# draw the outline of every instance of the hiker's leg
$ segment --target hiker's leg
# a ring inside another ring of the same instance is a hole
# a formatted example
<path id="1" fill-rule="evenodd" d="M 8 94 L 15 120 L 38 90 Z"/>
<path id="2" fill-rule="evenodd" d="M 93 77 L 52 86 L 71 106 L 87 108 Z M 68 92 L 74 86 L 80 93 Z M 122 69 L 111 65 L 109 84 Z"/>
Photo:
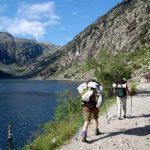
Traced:
<path id="1" fill-rule="evenodd" d="M 88 126 L 90 122 L 91 121 L 86 120 L 83 125 L 83 131 L 86 131 L 87 133 Z"/>
<path id="2" fill-rule="evenodd" d="M 90 123 L 91 116 L 91 112 L 89 108 L 85 107 L 83 109 L 83 116 L 84 122 L 83 127 L 83 131 L 87 131 L 89 123 Z"/>
<path id="3" fill-rule="evenodd" d="M 121 116 L 121 110 L 122 112 L 121 107 L 121 100 L 118 96 L 117 98 L 117 102 L 118 110 L 118 117 L 120 120 Z"/>
<path id="4" fill-rule="evenodd" d="M 122 99 L 123 111 L 123 117 L 126 117 L 126 98 L 124 98 Z"/>
<path id="5" fill-rule="evenodd" d="M 98 119 L 95 119 L 95 125 L 94 134 L 96 135 L 100 135 L 101 133 L 98 127 L 99 125 Z"/>
<path id="6" fill-rule="evenodd" d="M 93 115 L 95 122 L 95 129 L 98 128 L 99 122 L 98 124 L 99 112 L 99 108 L 94 108 L 93 111 Z"/>
<path id="7" fill-rule="evenodd" d="M 83 142 L 86 142 L 87 132 L 90 121 L 91 117 L 91 112 L 87 107 L 83 107 L 83 114 L 84 122 L 83 126 L 82 139 Z"/>
<path id="8" fill-rule="evenodd" d="M 87 136 L 87 131 L 89 122 L 87 121 L 85 121 L 83 125 L 82 137 L 82 141 L 84 142 L 88 141 L 86 140 Z"/>
<path id="9" fill-rule="evenodd" d="M 99 108 L 96 108 L 93 110 L 93 114 L 95 122 L 95 131 L 94 129 L 95 135 L 100 135 L 99 126 L 98 117 L 99 119 Z"/>
<path id="10" fill-rule="evenodd" d="M 99 125 L 98 119 L 95 119 L 95 129 L 97 129 Z"/>

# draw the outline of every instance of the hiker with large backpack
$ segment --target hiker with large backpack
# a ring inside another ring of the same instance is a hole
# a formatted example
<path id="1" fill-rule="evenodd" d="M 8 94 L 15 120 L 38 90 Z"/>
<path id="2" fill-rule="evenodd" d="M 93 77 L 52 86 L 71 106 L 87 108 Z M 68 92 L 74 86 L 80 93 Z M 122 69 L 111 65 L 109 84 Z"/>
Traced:
<path id="1" fill-rule="evenodd" d="M 131 93 L 128 88 L 127 82 L 126 82 L 125 78 L 123 78 L 121 79 L 115 80 L 114 84 L 113 82 L 113 88 L 115 89 L 115 93 L 117 97 L 118 114 L 118 118 L 119 120 L 122 119 L 126 118 L 126 106 L 127 94 L 130 94 L 131 96 Z"/>
<path id="2" fill-rule="evenodd" d="M 83 115 L 84 122 L 83 126 L 82 139 L 83 142 L 87 142 L 87 132 L 88 128 L 92 115 L 93 115 L 95 122 L 95 128 L 94 133 L 95 131 L 95 135 L 99 135 L 100 133 L 98 126 L 99 110 L 100 105 L 101 107 L 102 99 L 102 88 L 98 82 L 95 80 L 91 79 L 86 82 L 82 84 L 77 88 L 79 92 L 81 95 L 82 99 Z"/>

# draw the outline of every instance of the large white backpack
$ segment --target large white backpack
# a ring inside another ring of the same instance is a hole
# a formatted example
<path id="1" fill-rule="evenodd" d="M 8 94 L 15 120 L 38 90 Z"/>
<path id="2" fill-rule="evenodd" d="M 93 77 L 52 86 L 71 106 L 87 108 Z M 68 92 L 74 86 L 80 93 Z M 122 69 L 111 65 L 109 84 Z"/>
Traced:
<path id="1" fill-rule="evenodd" d="M 103 87 L 99 84 L 96 82 L 92 81 L 90 82 L 87 84 L 88 83 L 83 83 L 79 86 L 77 88 L 78 92 L 82 95 L 82 101 L 84 101 L 88 102 L 90 98 L 90 97 L 93 93 L 93 90 L 96 90 L 97 92 L 98 97 L 97 102 L 96 108 L 97 106 L 97 108 L 101 106 L 102 100 L 102 91 Z"/>

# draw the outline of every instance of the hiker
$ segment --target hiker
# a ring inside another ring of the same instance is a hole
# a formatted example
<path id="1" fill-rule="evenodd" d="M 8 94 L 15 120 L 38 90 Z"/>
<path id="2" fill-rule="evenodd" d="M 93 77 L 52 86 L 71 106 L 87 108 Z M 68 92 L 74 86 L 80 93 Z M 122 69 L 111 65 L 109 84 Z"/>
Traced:
<path id="1" fill-rule="evenodd" d="M 93 115 L 95 122 L 95 131 L 94 129 L 95 135 L 99 135 L 100 133 L 98 126 L 99 122 L 98 124 L 99 112 L 99 108 L 101 104 L 102 100 L 102 94 L 101 92 L 102 88 L 101 88 L 99 83 L 96 80 L 92 79 L 90 81 L 89 79 L 86 83 L 82 84 L 88 87 L 86 88 L 84 89 L 84 95 L 81 91 L 82 99 L 83 115 L 84 122 L 83 126 L 82 139 L 83 142 L 87 142 L 87 132 L 88 128 L 92 115 Z M 98 97 L 98 102 L 97 99 L 97 95 Z M 86 89 L 86 92 L 85 90 Z"/>
<path id="2" fill-rule="evenodd" d="M 118 114 L 118 118 L 119 120 L 125 118 L 126 118 L 126 106 L 127 94 L 130 94 L 131 96 L 131 92 L 129 91 L 127 83 L 125 78 L 121 78 L 123 79 L 116 80 L 113 84 L 113 88 L 115 89 L 115 93 L 117 97 Z"/>
<path id="3" fill-rule="evenodd" d="M 144 74 L 145 80 L 146 78 L 147 83 L 150 82 L 150 72 L 148 72 Z"/>

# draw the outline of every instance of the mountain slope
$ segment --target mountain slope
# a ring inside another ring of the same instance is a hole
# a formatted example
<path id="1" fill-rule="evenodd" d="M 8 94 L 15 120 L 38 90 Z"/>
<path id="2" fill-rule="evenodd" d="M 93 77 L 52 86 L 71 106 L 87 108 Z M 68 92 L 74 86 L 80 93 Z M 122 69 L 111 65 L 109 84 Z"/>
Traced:
<path id="1" fill-rule="evenodd" d="M 4 71 L 4 72 L 13 73 L 15 77 L 16 76 L 21 76 L 27 72 L 32 70 L 33 67 L 34 69 L 35 64 L 42 62 L 40 61 L 45 61 L 47 58 L 48 57 L 54 53 L 59 49 L 59 46 L 53 45 L 55 44 L 40 42 L 38 42 L 34 40 L 25 39 L 21 39 L 13 37 L 11 34 L 3 32 L 0 32 L 0 69 Z"/>
<path id="2" fill-rule="evenodd" d="M 103 50 L 110 50 L 113 54 L 118 52 L 123 51 L 127 52 L 144 48 L 149 48 L 150 34 L 150 6 L 150 0 L 131 0 L 127 3 L 123 2 L 119 4 L 103 16 L 97 19 L 94 23 L 87 27 L 84 31 L 80 33 L 71 41 L 61 48 L 61 52 L 63 52 L 62 56 L 56 60 L 53 64 L 50 64 L 48 68 L 47 68 L 38 75 L 43 76 L 47 76 L 51 75 L 51 70 L 56 73 L 58 78 L 63 78 L 65 77 L 70 78 L 74 78 L 76 73 L 77 75 L 80 71 L 74 65 L 82 66 L 87 59 L 96 58 L 99 52 Z"/>
<path id="3" fill-rule="evenodd" d="M 4 64 L 21 63 L 23 64 L 28 63 L 33 61 L 37 58 L 44 54 L 46 55 L 47 53 L 51 54 L 55 52 L 58 48 L 59 47 L 55 45 L 50 43 L 41 43 L 34 40 L 22 39 L 16 38 L 11 35 L 11 34 L 3 32 L 0 32 L 0 53 L 2 54 L 0 60 L 0 62 Z"/>

